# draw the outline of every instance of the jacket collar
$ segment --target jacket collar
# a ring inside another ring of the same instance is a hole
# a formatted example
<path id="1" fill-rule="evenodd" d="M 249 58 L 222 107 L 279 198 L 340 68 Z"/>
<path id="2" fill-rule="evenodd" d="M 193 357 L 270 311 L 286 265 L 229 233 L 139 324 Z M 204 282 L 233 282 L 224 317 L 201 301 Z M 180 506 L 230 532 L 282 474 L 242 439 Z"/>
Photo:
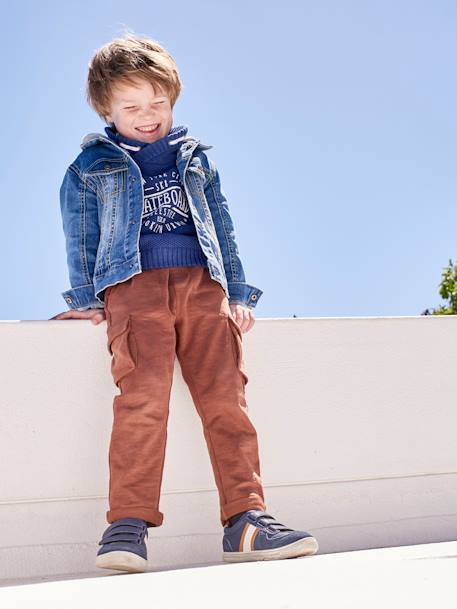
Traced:
<path id="1" fill-rule="evenodd" d="M 123 149 L 113 142 L 110 138 L 105 135 L 101 133 L 96 132 L 92 132 L 85 135 L 82 140 L 80 147 L 84 150 L 86 148 L 99 142 L 105 142 L 118 148 L 121 150 Z M 204 150 L 209 149 L 213 147 L 212 145 L 206 145 L 201 143 L 200 140 L 188 135 L 183 138 L 183 141 L 180 150 L 186 154 L 190 149 L 194 150 L 198 147 Z"/>

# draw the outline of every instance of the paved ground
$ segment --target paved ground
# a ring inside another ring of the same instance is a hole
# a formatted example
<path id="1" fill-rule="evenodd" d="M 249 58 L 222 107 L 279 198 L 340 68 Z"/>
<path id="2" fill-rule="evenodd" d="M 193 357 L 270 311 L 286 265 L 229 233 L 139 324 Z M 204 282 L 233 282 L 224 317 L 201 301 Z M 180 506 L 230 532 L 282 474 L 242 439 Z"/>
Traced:
<path id="1" fill-rule="evenodd" d="M 457 542 L 448 542 L 311 556 L 295 559 L 186 568 L 134 574 L 105 573 L 101 576 L 92 576 L 0 588 L 0 609 L 119 609 L 147 607 L 163 609 L 232 609 L 236 608 L 259 609 L 374 609 L 383 608 L 420 609 L 457 608 L 457 601 L 454 582 L 457 572 Z"/>

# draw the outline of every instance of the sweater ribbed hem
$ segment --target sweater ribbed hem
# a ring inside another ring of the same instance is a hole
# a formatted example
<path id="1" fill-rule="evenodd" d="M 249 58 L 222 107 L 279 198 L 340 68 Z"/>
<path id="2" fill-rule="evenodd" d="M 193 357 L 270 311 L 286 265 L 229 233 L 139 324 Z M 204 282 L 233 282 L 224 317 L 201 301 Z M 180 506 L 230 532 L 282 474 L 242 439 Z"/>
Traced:
<path id="1" fill-rule="evenodd" d="M 200 266 L 207 267 L 207 259 L 198 241 L 198 238 L 191 235 L 172 234 L 168 235 L 140 235 L 140 242 L 141 265 L 143 270 L 151 268 L 166 268 L 184 266 Z"/>

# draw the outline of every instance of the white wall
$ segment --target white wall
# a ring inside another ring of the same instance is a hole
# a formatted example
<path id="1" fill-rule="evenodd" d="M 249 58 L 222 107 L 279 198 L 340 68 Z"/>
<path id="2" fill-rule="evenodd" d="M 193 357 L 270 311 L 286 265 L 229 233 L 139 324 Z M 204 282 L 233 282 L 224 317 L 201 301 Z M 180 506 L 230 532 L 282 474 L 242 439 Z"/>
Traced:
<path id="1" fill-rule="evenodd" d="M 246 369 L 249 379 L 246 392 L 251 417 L 257 429 L 267 508 L 282 523 L 314 533 L 320 544 L 320 553 L 457 539 L 457 374 L 457 320 L 455 316 L 385 318 L 321 318 L 257 319 L 254 329 L 243 335 Z M 117 391 L 111 378 L 105 322 L 98 326 L 82 320 L 0 322 L 0 576 L 4 584 L 12 579 L 64 574 L 101 573 L 94 566 L 97 543 L 107 525 L 108 451 L 112 418 L 112 399 Z M 163 526 L 149 529 L 148 551 L 151 569 L 221 562 L 223 530 L 219 520 L 218 498 L 200 421 L 176 361 L 171 400 L 161 508 L 164 513 Z"/>

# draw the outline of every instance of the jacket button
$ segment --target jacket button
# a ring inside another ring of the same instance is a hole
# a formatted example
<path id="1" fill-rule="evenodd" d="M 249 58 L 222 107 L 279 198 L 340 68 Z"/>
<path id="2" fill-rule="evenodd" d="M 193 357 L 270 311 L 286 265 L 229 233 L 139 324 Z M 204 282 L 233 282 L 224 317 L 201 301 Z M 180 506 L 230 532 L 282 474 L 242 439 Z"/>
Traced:
<path id="1" fill-rule="evenodd" d="M 257 299 L 257 295 L 256 294 L 252 294 L 254 295 L 251 295 L 251 300 L 255 300 Z"/>
<path id="2" fill-rule="evenodd" d="M 71 303 L 73 302 L 71 297 L 66 297 L 65 299 L 67 303 Z"/>

